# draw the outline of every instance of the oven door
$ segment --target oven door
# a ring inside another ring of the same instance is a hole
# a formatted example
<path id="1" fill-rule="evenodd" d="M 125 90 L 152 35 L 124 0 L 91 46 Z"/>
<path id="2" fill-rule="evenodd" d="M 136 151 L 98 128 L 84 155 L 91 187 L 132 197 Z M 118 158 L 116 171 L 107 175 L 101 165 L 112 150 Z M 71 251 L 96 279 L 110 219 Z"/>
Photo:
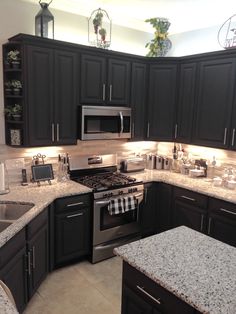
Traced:
<path id="1" fill-rule="evenodd" d="M 108 205 L 110 200 L 115 198 L 113 198 L 102 200 L 94 200 L 94 208 L 93 231 L 93 245 L 101 244 L 102 243 L 137 233 L 141 231 L 141 227 L 139 218 L 140 210 L 140 205 L 143 200 L 143 192 L 138 192 L 136 193 L 129 194 L 129 196 L 134 195 L 137 200 L 137 205 L 135 209 L 121 214 L 110 215 L 108 209 Z"/>

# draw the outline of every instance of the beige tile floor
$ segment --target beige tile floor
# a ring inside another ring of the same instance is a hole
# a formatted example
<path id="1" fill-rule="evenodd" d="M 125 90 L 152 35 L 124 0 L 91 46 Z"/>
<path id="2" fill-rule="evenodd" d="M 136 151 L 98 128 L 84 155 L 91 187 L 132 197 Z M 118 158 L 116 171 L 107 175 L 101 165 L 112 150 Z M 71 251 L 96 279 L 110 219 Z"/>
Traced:
<path id="1" fill-rule="evenodd" d="M 50 273 L 41 285 L 27 306 L 27 307 L 23 314 L 110 314 L 121 314 L 121 287 L 122 265 L 121 259 L 119 257 L 115 257 L 93 265 L 87 261 L 84 261 L 74 265 L 61 268 Z"/>

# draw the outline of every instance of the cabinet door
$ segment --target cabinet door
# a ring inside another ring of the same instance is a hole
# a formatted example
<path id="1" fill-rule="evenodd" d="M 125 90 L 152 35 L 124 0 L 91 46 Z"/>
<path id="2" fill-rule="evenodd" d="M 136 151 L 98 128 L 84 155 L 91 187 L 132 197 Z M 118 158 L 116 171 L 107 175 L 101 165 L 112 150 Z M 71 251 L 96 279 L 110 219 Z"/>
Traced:
<path id="1" fill-rule="evenodd" d="M 29 272 L 28 281 L 28 285 L 29 297 L 31 297 L 37 289 L 43 280 L 46 276 L 48 272 L 48 261 L 49 263 L 48 256 L 48 225 L 46 224 L 42 227 L 41 227 L 37 234 L 28 242 L 28 251 L 30 255 L 31 271 Z"/>
<path id="2" fill-rule="evenodd" d="M 176 85 L 177 65 L 173 64 L 162 65 L 150 64 L 149 90 L 148 113 L 148 130 L 147 135 L 148 139 L 157 140 L 172 140 L 173 136 L 174 123 L 175 119 L 176 90 Z"/>
<path id="3" fill-rule="evenodd" d="M 197 101 L 193 137 L 193 143 L 196 144 L 222 148 L 227 147 L 229 143 L 230 123 L 234 90 L 235 82 L 235 58 L 227 58 L 218 60 L 206 61 L 200 62 L 199 69 L 199 76 L 197 96 Z"/>
<path id="4" fill-rule="evenodd" d="M 79 257 L 87 255 L 89 252 L 89 209 L 85 208 L 78 211 L 64 214 L 56 215 L 55 220 L 55 238 L 56 242 L 55 247 L 55 263 L 57 264 L 68 261 L 72 260 Z"/>
<path id="5" fill-rule="evenodd" d="M 173 227 L 172 226 L 171 220 L 172 210 L 172 186 L 168 184 L 163 183 L 159 183 L 158 186 L 157 201 L 157 205 L 158 213 L 156 218 L 157 232 L 162 232 L 168 230 Z"/>
<path id="6" fill-rule="evenodd" d="M 54 65 L 53 50 L 51 49 L 31 46 L 27 46 L 26 50 L 27 70 L 27 97 L 28 119 L 28 130 L 29 144 L 32 146 L 47 145 L 51 145 L 54 133 L 53 126 L 53 92 L 54 88 L 53 79 L 53 69 Z"/>
<path id="7" fill-rule="evenodd" d="M 55 117 L 54 121 L 55 125 L 55 140 L 56 144 L 76 144 L 77 132 L 76 126 L 77 120 L 76 110 L 77 106 L 78 73 L 77 55 L 78 54 L 64 51 L 57 50 L 59 51 L 55 51 L 55 78 L 54 101 L 54 107 Z"/>
<path id="8" fill-rule="evenodd" d="M 0 277 L 3 282 L 7 285 L 11 292 L 15 301 L 17 308 L 20 313 L 24 310 L 27 304 L 27 278 L 26 253 L 26 249 L 25 247 L 19 251 L 7 264 L 0 272 Z"/>
<path id="9" fill-rule="evenodd" d="M 106 93 L 106 59 L 102 57 L 95 56 L 91 55 L 83 54 L 81 56 L 81 79 L 80 101 L 81 103 L 96 104 L 100 104 L 105 101 Z"/>
<path id="10" fill-rule="evenodd" d="M 179 95 L 177 111 L 177 117 L 175 127 L 175 139 L 180 142 L 185 143 L 190 143 L 191 139 L 192 125 L 194 104 L 195 88 L 196 67 L 196 63 L 188 63 L 186 64 L 181 64 L 180 69 Z"/>
<path id="11" fill-rule="evenodd" d="M 173 209 L 174 210 L 173 217 L 173 224 L 175 227 L 179 226 L 184 225 L 193 229 L 199 231 L 203 232 L 205 229 L 206 218 L 206 214 L 204 210 L 202 210 L 199 208 L 185 203 L 178 200 L 174 200 Z"/>
<path id="12" fill-rule="evenodd" d="M 122 297 L 122 309 L 121 313 L 124 314 L 152 314 L 152 306 L 150 305 L 144 300 L 134 292 L 125 285 L 123 286 Z"/>
<path id="13" fill-rule="evenodd" d="M 210 198 L 209 203 L 209 218 L 208 223 L 207 234 L 221 241 L 236 247 L 236 208 L 235 204 L 233 204 L 220 200 Z"/>
<path id="14" fill-rule="evenodd" d="M 141 218 L 142 232 L 142 236 L 146 236 L 151 235 L 156 233 L 156 228 L 158 216 L 157 199 L 157 186 L 154 182 L 153 184 L 145 184 L 144 199 L 144 201 L 141 210 Z"/>
<path id="15" fill-rule="evenodd" d="M 113 59 L 109 59 L 108 62 L 108 68 L 107 91 L 107 103 L 109 104 L 122 105 L 129 105 L 130 103 L 130 90 L 131 70 L 131 66 L 129 61 Z"/>
<path id="16" fill-rule="evenodd" d="M 146 94 L 146 64 L 133 62 L 132 67 L 132 73 L 131 96 L 132 119 L 132 140 L 144 140 L 146 127 L 145 126 L 145 116 Z"/>

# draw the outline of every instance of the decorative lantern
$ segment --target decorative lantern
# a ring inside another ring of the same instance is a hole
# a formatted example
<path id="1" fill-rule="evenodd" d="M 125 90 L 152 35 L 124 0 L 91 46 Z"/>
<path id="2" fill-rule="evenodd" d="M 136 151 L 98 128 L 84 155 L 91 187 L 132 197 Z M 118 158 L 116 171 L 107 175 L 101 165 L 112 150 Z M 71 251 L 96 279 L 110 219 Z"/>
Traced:
<path id="1" fill-rule="evenodd" d="M 100 8 L 98 9 L 93 11 L 89 19 L 88 20 L 88 42 L 92 45 L 101 48 L 107 48 L 110 46 L 111 42 L 111 26 L 112 24 L 107 12 L 105 11 Z"/>
<path id="2" fill-rule="evenodd" d="M 41 7 L 40 11 L 38 13 L 35 17 L 35 35 L 38 36 L 54 39 L 54 18 L 48 8 L 51 3 L 53 0 L 50 1 L 49 3 L 41 2 L 41 0 L 39 2 L 39 3 Z"/>
<path id="3" fill-rule="evenodd" d="M 220 28 L 218 32 L 218 41 L 221 46 L 222 47 L 226 49 L 235 48 L 236 48 L 236 14 L 226 20 Z"/>

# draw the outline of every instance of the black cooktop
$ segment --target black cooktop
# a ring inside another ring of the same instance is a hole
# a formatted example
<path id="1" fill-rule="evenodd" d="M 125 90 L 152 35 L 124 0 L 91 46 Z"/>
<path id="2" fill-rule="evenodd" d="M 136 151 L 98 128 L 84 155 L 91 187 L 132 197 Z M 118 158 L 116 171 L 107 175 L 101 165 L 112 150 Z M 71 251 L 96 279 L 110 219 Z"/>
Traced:
<path id="1" fill-rule="evenodd" d="M 114 173 L 104 173 L 92 175 L 87 175 L 75 178 L 73 178 L 73 180 L 86 186 L 93 189 L 94 192 L 98 191 L 102 191 L 126 186 L 131 185 L 136 182 L 136 178 L 130 177 L 120 173 L 116 172 Z"/>

